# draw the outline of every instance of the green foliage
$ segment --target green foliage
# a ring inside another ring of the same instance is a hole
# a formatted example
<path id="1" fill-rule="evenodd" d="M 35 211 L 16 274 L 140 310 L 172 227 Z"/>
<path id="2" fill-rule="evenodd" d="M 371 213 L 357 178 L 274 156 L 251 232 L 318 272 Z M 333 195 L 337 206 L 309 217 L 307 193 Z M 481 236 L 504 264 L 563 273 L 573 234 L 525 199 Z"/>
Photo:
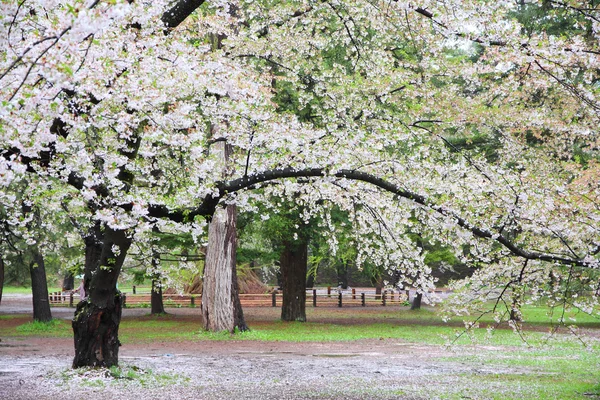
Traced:
<path id="1" fill-rule="evenodd" d="M 539 2 L 526 2 L 512 15 L 522 24 L 527 35 L 543 32 L 549 35 L 558 36 L 562 36 L 568 33 L 575 34 L 580 34 L 586 32 L 579 27 L 587 25 L 587 21 L 579 14 L 574 10 L 572 10 L 567 7 L 553 7 L 551 2 L 545 1 Z"/>
<path id="2" fill-rule="evenodd" d="M 452 134 L 445 137 L 445 140 L 448 147 L 452 152 L 467 152 L 467 154 L 480 155 L 484 157 L 489 162 L 493 162 L 498 160 L 498 156 L 497 151 L 502 147 L 498 137 L 482 133 L 476 131 L 471 135 L 462 135 Z"/>

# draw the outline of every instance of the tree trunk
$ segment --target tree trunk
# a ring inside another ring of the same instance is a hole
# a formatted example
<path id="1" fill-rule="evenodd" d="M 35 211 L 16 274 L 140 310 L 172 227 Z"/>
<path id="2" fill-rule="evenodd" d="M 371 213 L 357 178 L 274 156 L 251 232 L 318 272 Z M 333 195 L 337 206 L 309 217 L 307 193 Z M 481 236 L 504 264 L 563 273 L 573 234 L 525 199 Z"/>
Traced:
<path id="1" fill-rule="evenodd" d="M 73 290 L 74 288 L 74 276 L 72 272 L 68 271 L 67 271 L 64 276 L 62 286 L 62 290 L 65 291 Z"/>
<path id="2" fill-rule="evenodd" d="M 315 283 L 315 275 L 313 274 L 311 274 L 307 276 L 306 283 L 306 288 L 313 288 Z"/>
<path id="3" fill-rule="evenodd" d="M 347 289 L 348 287 L 349 264 L 349 263 L 345 261 L 343 261 L 342 264 L 338 264 L 336 268 L 338 284 L 342 289 Z"/>
<path id="4" fill-rule="evenodd" d="M 151 301 L 151 314 L 154 315 L 166 314 L 164 307 L 163 301 L 162 290 L 162 285 L 158 275 L 154 275 L 152 280 Z"/>
<path id="5" fill-rule="evenodd" d="M 235 206 L 230 205 L 223 209 L 217 209 L 209 225 L 209 241 L 206 253 L 202 293 L 202 303 L 203 329 L 216 332 L 223 331 L 235 332 L 236 328 L 240 331 L 248 330 L 239 299 L 239 293 L 236 268 L 236 259 L 237 239 L 236 235 L 237 211 Z"/>
<path id="6" fill-rule="evenodd" d="M 376 300 L 381 300 L 381 297 L 383 285 L 381 278 L 380 277 L 377 281 L 375 288 L 376 290 L 375 289 L 376 297 L 375 295 Z"/>
<path id="7" fill-rule="evenodd" d="M 306 241 L 299 244 L 284 243 L 284 248 L 280 257 L 280 268 L 282 276 L 283 302 L 282 306 L 281 319 L 284 321 L 297 321 L 306 322 L 306 316 L 305 306 L 306 300 L 306 283 L 308 252 L 308 244 Z"/>
<path id="8" fill-rule="evenodd" d="M 421 308 L 422 297 L 422 293 L 417 292 L 415 296 L 411 305 L 411 310 L 416 310 Z"/>
<path id="9" fill-rule="evenodd" d="M 3 289 L 4 282 L 5 276 L 5 266 L 2 254 L 0 254 L 0 304 L 1 304 Z"/>
<path id="10" fill-rule="evenodd" d="M 115 231 L 108 227 L 101 227 L 97 224 L 85 241 L 86 249 L 84 282 L 85 298 L 78 304 L 72 324 L 74 334 L 75 356 L 73 362 L 73 368 L 84 367 L 109 367 L 118 365 L 118 352 L 120 344 L 118 337 L 118 331 L 122 309 L 122 297 L 116 286 L 118 277 L 132 239 L 123 231 Z"/>
<path id="11" fill-rule="evenodd" d="M 32 286 L 33 308 L 33 317 L 35 321 L 48 322 L 52 320 L 52 316 L 50 308 L 46 273 L 44 259 L 42 255 L 36 247 L 32 251 L 34 260 L 30 263 L 30 271 Z"/>

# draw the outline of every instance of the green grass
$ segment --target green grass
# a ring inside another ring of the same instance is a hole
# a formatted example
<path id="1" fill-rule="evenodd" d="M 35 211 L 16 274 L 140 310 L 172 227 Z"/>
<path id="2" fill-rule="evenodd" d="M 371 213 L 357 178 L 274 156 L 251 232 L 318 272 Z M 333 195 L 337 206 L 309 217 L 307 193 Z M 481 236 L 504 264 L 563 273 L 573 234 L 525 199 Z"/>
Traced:
<path id="1" fill-rule="evenodd" d="M 5 320 L 18 319 L 23 317 L 23 314 L 6 314 L 4 315 L 0 315 L 0 320 Z"/>
<path id="2" fill-rule="evenodd" d="M 199 327 L 199 322 L 194 322 L 187 320 L 179 320 L 174 316 L 169 314 L 160 316 L 150 316 L 139 319 L 123 319 L 119 327 L 120 339 L 123 344 L 134 343 L 160 341 L 179 341 L 194 340 L 197 331 Z"/>
<path id="3" fill-rule="evenodd" d="M 519 388 L 521 397 L 535 399 L 565 399 L 584 398 L 588 396 L 600 396 L 600 361 L 599 346 L 595 345 L 587 350 L 565 341 L 551 346 L 538 346 L 530 348 L 511 348 L 509 352 L 505 349 L 490 350 L 474 352 L 462 352 L 460 356 L 447 358 L 446 361 L 478 366 L 500 372 L 496 373 L 479 374 L 476 380 L 483 389 L 479 394 L 492 399 L 507 399 L 506 387 Z M 448 398 L 459 398 L 470 395 L 464 389 L 454 394 L 457 396 Z M 473 382 L 473 374 L 460 377 L 463 381 Z M 466 385 L 457 385 L 462 388 Z"/>
<path id="4" fill-rule="evenodd" d="M 56 337 L 68 337 L 72 335 L 72 333 L 70 321 L 56 319 L 47 322 L 31 321 L 16 327 L 15 330 L 18 335 L 14 336 L 33 336 Z"/>
<path id="5" fill-rule="evenodd" d="M 8 294 L 32 294 L 31 290 L 32 290 L 30 286 L 4 286 L 2 292 L 3 295 Z M 61 287 L 49 287 L 48 290 L 49 293 L 57 292 L 61 291 Z"/>
<path id="6" fill-rule="evenodd" d="M 552 324 L 556 324 L 559 319 L 563 317 L 562 308 L 558 307 L 551 309 L 545 306 L 526 305 L 521 308 L 523 316 L 524 322 L 529 325 L 538 326 L 547 326 Z M 580 327 L 600 328 L 600 317 L 591 315 L 575 310 L 571 310 L 564 313 L 565 323 L 576 325 Z M 481 323 L 494 324 L 493 316 L 489 313 L 478 319 Z M 465 318 L 461 317 L 456 317 L 452 320 L 473 320 L 480 316 L 476 315 Z"/>

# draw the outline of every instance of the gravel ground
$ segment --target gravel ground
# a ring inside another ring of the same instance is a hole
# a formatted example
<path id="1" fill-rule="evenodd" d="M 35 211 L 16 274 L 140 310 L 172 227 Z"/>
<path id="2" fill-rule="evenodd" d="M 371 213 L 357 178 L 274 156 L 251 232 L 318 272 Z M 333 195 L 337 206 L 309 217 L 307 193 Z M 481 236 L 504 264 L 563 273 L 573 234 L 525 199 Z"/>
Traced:
<path id="1" fill-rule="evenodd" d="M 454 357 L 458 354 L 440 346 L 416 345 L 393 339 L 365 340 L 341 343 L 300 343 L 239 341 L 159 342 L 143 345 L 125 344 L 120 351 L 120 369 L 112 371 L 102 370 L 70 370 L 73 353 L 73 339 L 27 337 L 29 338 L 0 338 L 0 399 L 12 400 L 39 399 L 324 399 L 428 399 L 444 397 L 450 393 L 463 393 L 471 376 L 484 374 L 521 373 L 525 371 L 500 371 L 496 368 L 447 361 L 447 357 Z M 0 314 L 31 312 L 30 298 L 13 296 L 3 298 Z M 274 318 L 270 309 L 250 309 L 248 315 L 255 321 Z M 53 308 L 54 318 L 72 318 L 73 309 Z M 125 309 L 124 315 L 145 315 L 149 311 L 142 309 Z M 169 309 L 173 313 L 194 314 L 198 309 Z M 468 398 L 486 398 L 476 395 Z"/>
<path id="2" fill-rule="evenodd" d="M 434 346 L 410 346 L 391 340 L 375 341 L 362 341 L 350 344 L 290 343 L 269 344 L 250 342 L 202 342 L 185 345 L 195 347 L 182 352 L 182 346 L 169 343 L 152 344 L 152 349 L 129 346 L 120 353 L 121 370 L 115 376 L 104 370 L 73 371 L 68 368 L 72 357 L 67 354 L 68 340 L 40 341 L 29 339 L 25 341 L 5 340 L 0 347 L 0 398 L 7 399 L 116 399 L 314 399 L 390 399 L 394 398 L 411 399 L 425 398 L 424 389 L 433 385 L 441 388 L 452 384 L 452 375 L 459 373 L 472 373 L 469 368 L 451 363 L 436 361 L 444 351 Z"/>

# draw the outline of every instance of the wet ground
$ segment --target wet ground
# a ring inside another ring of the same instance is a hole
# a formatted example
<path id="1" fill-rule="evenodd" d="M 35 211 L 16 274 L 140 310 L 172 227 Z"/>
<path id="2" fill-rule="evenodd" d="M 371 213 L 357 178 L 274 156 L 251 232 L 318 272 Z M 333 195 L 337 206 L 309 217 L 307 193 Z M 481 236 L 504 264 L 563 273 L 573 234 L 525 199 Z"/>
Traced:
<path id="1" fill-rule="evenodd" d="M 462 393 L 469 384 L 469 376 L 502 373 L 519 374 L 525 372 L 517 370 L 498 371 L 497 367 L 456 362 L 457 352 L 440 346 L 416 345 L 397 339 L 366 340 L 331 343 L 307 342 L 302 343 L 243 341 L 155 342 L 147 344 L 127 344 L 120 348 L 120 370 L 73 370 L 69 368 L 73 357 L 73 342 L 71 338 L 3 337 L 0 342 L 0 399 L 287 399 L 421 399 L 440 398 L 449 393 Z M 31 313 L 30 299 L 25 296 L 3 297 L 0 314 Z M 273 318 L 273 310 L 254 308 L 246 312 L 249 322 Z M 72 319 L 74 309 L 52 308 L 54 318 Z M 168 309 L 168 312 L 196 318 L 200 309 Z M 124 309 L 124 317 L 148 315 L 148 309 Z M 0 320 L 0 324 L 8 324 L 11 320 Z M 487 398 L 480 395 L 466 398 Z"/>

